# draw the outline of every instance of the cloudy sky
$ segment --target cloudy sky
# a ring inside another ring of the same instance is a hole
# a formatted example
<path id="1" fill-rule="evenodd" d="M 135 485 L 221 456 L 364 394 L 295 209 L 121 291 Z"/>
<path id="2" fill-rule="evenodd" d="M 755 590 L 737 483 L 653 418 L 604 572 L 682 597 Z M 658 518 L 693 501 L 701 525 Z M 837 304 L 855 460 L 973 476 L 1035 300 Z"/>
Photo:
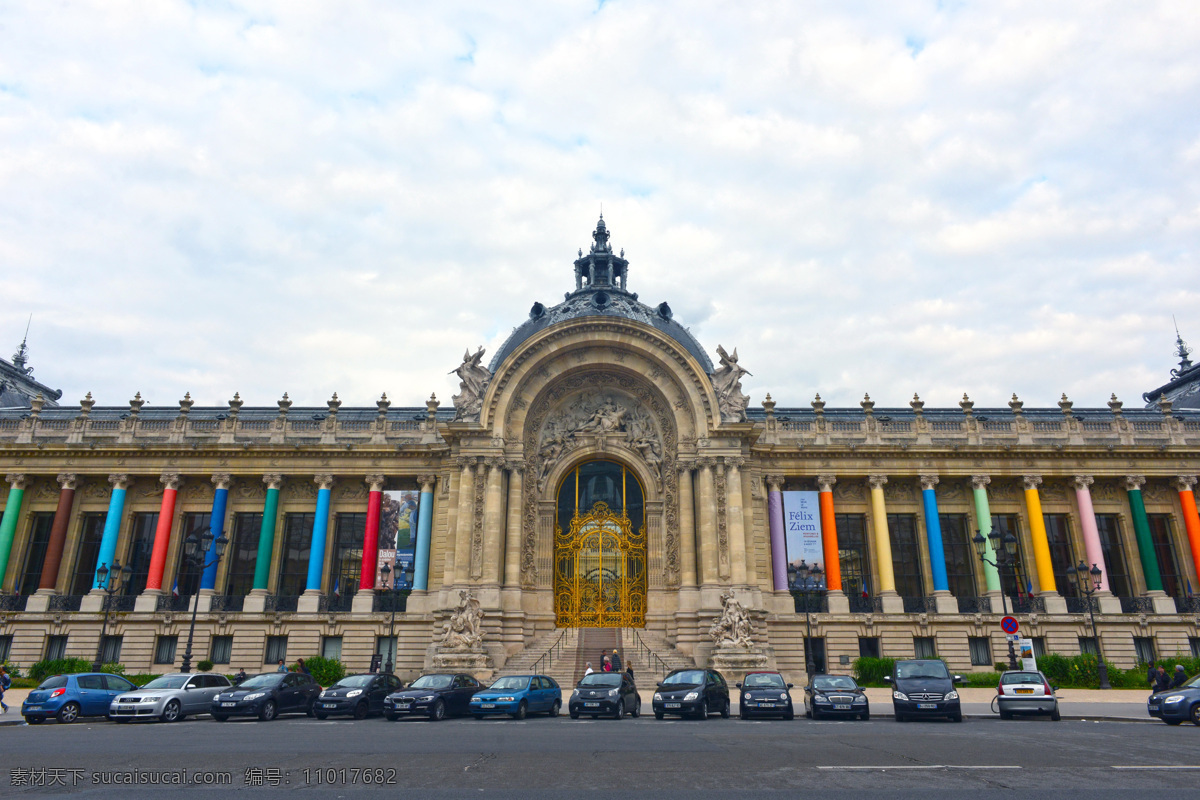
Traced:
<path id="1" fill-rule="evenodd" d="M 603 209 L 615 243 L 630 259 L 630 288 L 652 305 L 666 299 L 707 349 L 738 347 L 754 405 L 769 390 L 781 405 L 806 405 L 817 390 L 833 406 L 856 405 L 866 391 L 882 406 L 905 404 L 916 391 L 932 406 L 950 406 L 966 391 L 981 406 L 1000 405 L 1015 391 L 1031 406 L 1050 406 L 1064 391 L 1080 406 L 1101 406 L 1113 391 L 1132 406 L 1174 367 L 1172 314 L 1185 337 L 1200 343 L 1200 17 L 1192 0 L 1168 2 L 657 2 L 316 2 L 10 1 L 0 3 L 0 343 L 7 358 L 32 315 L 30 364 L 71 406 L 90 390 L 101 405 L 123 405 L 138 390 L 152 405 L 172 405 L 188 390 L 200 404 L 222 404 L 237 390 L 249 405 L 271 405 L 286 390 L 298 404 L 322 404 L 335 390 L 348 405 L 370 405 L 385 390 L 396 405 L 418 405 L 433 391 L 448 405 L 464 347 L 496 349 L 536 300 L 555 303 L 573 283 L 571 262 Z"/>

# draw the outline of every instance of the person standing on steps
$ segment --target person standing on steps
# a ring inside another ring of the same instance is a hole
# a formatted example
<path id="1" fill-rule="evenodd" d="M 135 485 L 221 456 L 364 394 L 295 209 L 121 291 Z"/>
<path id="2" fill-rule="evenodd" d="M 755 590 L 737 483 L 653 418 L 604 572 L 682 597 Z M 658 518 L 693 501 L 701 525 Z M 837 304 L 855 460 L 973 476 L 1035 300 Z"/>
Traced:
<path id="1" fill-rule="evenodd" d="M 593 673 L 594 670 L 590 661 L 585 663 L 586 668 L 584 673 L 584 677 Z"/>
<path id="2" fill-rule="evenodd" d="M 622 672 L 623 664 L 618 649 L 614 648 L 611 657 L 612 672 Z"/>

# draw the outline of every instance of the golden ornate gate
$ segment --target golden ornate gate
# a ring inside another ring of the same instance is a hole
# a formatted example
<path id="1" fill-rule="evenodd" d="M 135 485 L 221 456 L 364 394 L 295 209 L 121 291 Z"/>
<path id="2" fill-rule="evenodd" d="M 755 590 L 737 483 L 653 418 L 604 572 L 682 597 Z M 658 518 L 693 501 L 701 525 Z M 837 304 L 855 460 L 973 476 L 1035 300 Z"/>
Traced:
<path id="1" fill-rule="evenodd" d="M 567 531 L 556 530 L 555 547 L 555 601 L 557 627 L 644 627 L 646 607 L 646 543 L 644 526 L 635 532 L 627 515 L 613 513 L 605 502 L 596 502 L 589 512 L 575 514 Z"/>

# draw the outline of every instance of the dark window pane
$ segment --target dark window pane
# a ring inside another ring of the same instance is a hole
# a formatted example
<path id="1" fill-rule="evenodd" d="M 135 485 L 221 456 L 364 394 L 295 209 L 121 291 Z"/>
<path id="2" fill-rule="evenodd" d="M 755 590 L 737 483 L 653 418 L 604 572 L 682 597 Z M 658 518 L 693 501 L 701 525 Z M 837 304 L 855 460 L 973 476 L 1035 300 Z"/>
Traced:
<path id="1" fill-rule="evenodd" d="M 916 516 L 909 514 L 888 514 L 887 520 L 892 550 L 892 559 L 896 590 L 901 597 L 924 597 L 920 552 L 917 537 L 917 529 Z"/>
<path id="2" fill-rule="evenodd" d="M 1128 569 L 1120 533 L 1119 516 L 1115 514 L 1096 514 L 1096 520 L 1110 592 L 1119 597 L 1132 597 L 1128 575 Z"/>
<path id="3" fill-rule="evenodd" d="M 54 517 L 54 513 L 33 513 L 31 517 L 31 530 L 19 591 L 23 595 L 30 595 L 37 591 L 40 581 Z"/>
<path id="4" fill-rule="evenodd" d="M 343 597 L 350 596 L 356 593 L 360 582 L 364 540 L 367 514 L 363 513 L 337 514 L 335 525 L 335 542 L 333 572 L 329 586 L 329 593 Z"/>
<path id="5" fill-rule="evenodd" d="M 879 658 L 880 654 L 879 637 L 859 637 L 859 653 L 860 657 L 875 658 Z"/>
<path id="6" fill-rule="evenodd" d="M 836 514 L 835 519 L 839 552 L 839 560 L 843 589 L 847 596 L 862 596 L 865 589 L 868 595 L 874 593 L 878 590 L 870 586 L 870 578 L 869 557 L 865 529 L 865 516 L 856 514 Z"/>
<path id="7" fill-rule="evenodd" d="M 252 590 L 253 586 L 262 521 L 262 513 L 236 513 L 234 517 L 232 527 L 232 542 L 227 551 L 229 562 L 226 594 L 233 596 L 245 596 Z"/>
<path id="8" fill-rule="evenodd" d="M 212 637 L 210 649 L 210 660 L 215 664 L 221 664 L 225 665 L 230 664 L 232 648 L 232 635 L 221 635 Z"/>
<path id="9" fill-rule="evenodd" d="M 944 514 L 939 516 L 946 562 L 946 566 L 949 589 L 955 597 L 977 597 L 977 591 L 974 573 L 974 568 L 977 557 L 970 541 L 971 532 L 966 515 L 956 515 Z"/>
<path id="10" fill-rule="evenodd" d="M 1184 583 L 1181 577 L 1175 553 L 1171 515 L 1161 514 L 1148 514 L 1149 526 L 1163 584 L 1163 588 L 1168 596 L 1179 598 L 1186 595 Z"/>
<path id="11" fill-rule="evenodd" d="M 122 592 L 126 596 L 142 594 L 146 587 L 158 518 L 158 512 L 132 514 L 130 518 L 130 541 L 125 563 L 133 570 L 129 580 L 125 582 Z"/>
<path id="12" fill-rule="evenodd" d="M 283 596 L 298 596 L 305 590 L 307 583 L 308 564 L 315 517 L 314 513 L 292 513 L 285 515 L 283 548 L 277 594 Z"/>
<path id="13" fill-rule="evenodd" d="M 173 664 L 175 660 L 178 636 L 159 636 L 157 640 L 155 651 L 155 664 Z"/>
<path id="14" fill-rule="evenodd" d="M 198 592 L 203 571 L 202 567 L 194 567 L 188 564 L 184 557 L 185 553 L 184 544 L 186 537 L 197 531 L 202 531 L 209 526 L 211 519 L 211 513 L 205 512 L 191 512 L 183 515 L 179 533 L 180 539 L 178 550 L 178 558 L 176 574 L 176 582 L 172 588 L 178 587 L 179 596 L 191 596 Z"/>
<path id="15" fill-rule="evenodd" d="M 1027 574 L 1024 569 L 1023 549 L 1021 541 L 1018 515 L 1013 514 L 992 515 L 992 530 L 998 532 L 1004 540 L 1009 534 L 1014 537 L 1018 543 L 1014 563 L 998 570 L 1004 595 L 1009 598 L 1017 596 L 1023 596 L 1032 591 Z"/>
<path id="16" fill-rule="evenodd" d="M 45 660 L 57 660 L 65 658 L 68 635 L 48 635 L 46 642 Z"/>
<path id="17" fill-rule="evenodd" d="M 265 662 L 271 664 L 277 664 L 278 661 L 283 660 L 286 664 L 287 654 L 287 641 L 288 637 L 286 636 L 268 636 L 265 655 Z"/>
<path id="18" fill-rule="evenodd" d="M 992 666 L 993 662 L 990 639 L 987 637 L 969 637 L 969 647 L 971 662 L 972 666 Z"/>
<path id="19" fill-rule="evenodd" d="M 1059 594 L 1065 597 L 1078 597 L 1078 584 L 1065 571 L 1077 563 L 1071 542 L 1068 516 L 1063 514 L 1044 514 L 1044 519 L 1054 576 Z"/>
<path id="20" fill-rule="evenodd" d="M 76 559 L 70 594 L 77 595 L 87 594 L 95 584 L 97 564 L 106 513 L 88 513 L 82 515 L 80 541 Z"/>

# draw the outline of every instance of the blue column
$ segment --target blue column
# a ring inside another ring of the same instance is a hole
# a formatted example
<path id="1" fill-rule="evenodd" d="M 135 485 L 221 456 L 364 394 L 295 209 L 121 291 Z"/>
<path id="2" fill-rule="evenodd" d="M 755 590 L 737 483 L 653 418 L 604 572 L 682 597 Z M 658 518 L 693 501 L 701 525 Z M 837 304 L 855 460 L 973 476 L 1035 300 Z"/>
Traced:
<path id="1" fill-rule="evenodd" d="M 431 541 L 432 507 L 433 497 L 433 476 L 422 480 L 422 488 L 420 496 L 418 515 L 418 526 L 415 556 L 413 589 L 417 591 L 427 591 L 429 558 Z"/>
<path id="2" fill-rule="evenodd" d="M 331 489 L 333 480 L 331 476 L 317 476 L 316 481 L 320 487 L 318 491 L 307 578 L 306 591 L 321 591 L 321 586 L 328 528 Z"/>
<path id="3" fill-rule="evenodd" d="M 226 514 L 230 476 L 226 474 L 213 476 L 213 481 L 216 486 L 209 525 L 213 540 L 205 559 L 206 568 L 202 574 L 200 589 L 215 590 L 218 567 L 216 555 L 216 539 L 223 535 L 223 531 Z"/>
<path id="4" fill-rule="evenodd" d="M 109 475 L 109 481 L 113 486 L 111 497 L 96 563 L 93 572 L 93 588 L 102 588 L 95 579 L 94 572 L 102 563 L 111 569 L 116 552 L 117 542 L 122 518 L 128 480 L 126 475 Z"/>
<path id="5" fill-rule="evenodd" d="M 932 578 L 935 591 L 949 591 L 943 542 L 936 494 L 934 488 L 938 481 L 937 476 L 921 476 L 929 553 Z"/>

